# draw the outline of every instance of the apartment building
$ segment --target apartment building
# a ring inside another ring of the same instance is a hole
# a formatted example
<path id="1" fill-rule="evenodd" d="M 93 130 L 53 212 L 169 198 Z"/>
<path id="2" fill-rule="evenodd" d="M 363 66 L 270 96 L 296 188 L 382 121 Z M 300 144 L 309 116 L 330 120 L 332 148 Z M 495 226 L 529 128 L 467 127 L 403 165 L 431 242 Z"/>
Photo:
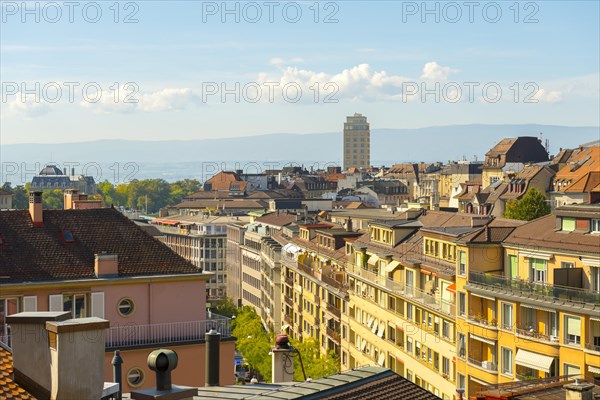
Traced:
<path id="1" fill-rule="evenodd" d="M 457 247 L 461 258 L 457 275 L 458 307 L 457 323 L 463 332 L 459 334 L 458 386 L 473 394 L 491 385 L 518 380 L 549 378 L 566 375 L 598 381 L 600 377 L 600 233 L 597 228 L 600 220 L 600 204 L 560 207 L 555 213 L 515 227 L 508 234 L 508 228 L 496 227 L 489 234 L 492 240 L 502 242 L 500 247 L 495 243 L 485 246 L 485 252 L 477 254 L 468 242 Z"/>
<path id="2" fill-rule="evenodd" d="M 0 188 L 0 210 L 5 209 L 12 209 L 12 206 L 13 194 L 7 191 Z"/>
<path id="3" fill-rule="evenodd" d="M 317 340 L 320 345 L 321 353 L 341 357 L 341 324 L 342 316 L 345 311 L 343 307 L 348 298 L 348 294 L 345 276 L 345 266 L 349 243 L 357 239 L 362 233 L 353 230 L 351 220 L 348 220 L 345 227 L 331 224 L 300 224 L 297 236 L 289 238 L 289 244 L 285 246 L 282 252 L 282 280 L 284 284 L 282 291 L 284 302 L 283 306 L 284 320 L 289 326 L 288 330 L 292 337 L 302 340 L 311 337 Z"/>
<path id="4" fill-rule="evenodd" d="M 229 329 L 229 320 L 225 318 L 207 318 L 205 288 L 210 274 L 199 272 L 198 268 L 143 231 L 133 222 L 113 208 L 75 209 L 79 200 L 75 192 L 65 198 L 65 210 L 42 210 L 42 192 L 30 192 L 29 210 L 0 211 L 0 341 L 11 346 L 11 328 L 6 319 L 10 315 L 25 311 L 68 311 L 72 318 L 96 317 L 108 320 L 111 324 L 105 336 L 104 376 L 112 376 L 111 360 L 116 349 L 120 350 L 123 357 L 123 391 L 129 391 L 153 386 L 152 373 L 146 362 L 149 349 L 168 346 L 178 351 L 180 367 L 174 374 L 174 378 L 186 385 L 204 386 L 205 332 L 213 327 L 222 333 L 221 362 L 220 367 L 224 382 L 233 383 L 233 364 L 234 344 Z"/>
<path id="5" fill-rule="evenodd" d="M 343 318 L 342 332 L 347 331 L 347 335 L 342 334 L 342 369 L 368 364 L 376 364 L 390 368 L 441 398 L 452 399 L 456 391 L 455 372 L 456 345 L 455 340 L 455 246 L 450 240 L 441 238 L 443 232 L 460 232 L 473 230 L 471 217 L 450 213 L 430 211 L 423 214 L 406 215 L 405 220 L 371 222 L 368 233 L 352 243 L 352 252 L 347 270 L 349 291 L 348 313 Z"/>
<path id="6" fill-rule="evenodd" d="M 193 215 L 183 215 L 156 219 L 150 222 L 163 234 L 158 238 L 177 253 L 196 266 L 199 270 L 211 273 L 212 277 L 207 281 L 206 294 L 209 308 L 213 302 L 228 296 L 227 289 L 227 271 L 226 267 L 227 251 L 227 229 L 230 224 L 249 222 L 249 217 L 210 216 L 205 214 Z"/>
<path id="7" fill-rule="evenodd" d="M 594 146 L 586 148 L 581 148 L 570 158 L 568 163 L 558 170 L 552 182 L 552 186 L 550 195 L 552 207 L 558 207 L 567 204 L 591 203 L 600 200 L 600 146 Z"/>
<path id="8" fill-rule="evenodd" d="M 227 297 L 231 299 L 236 305 L 241 306 L 242 304 L 242 274 L 241 270 L 242 256 L 242 251 L 241 246 L 244 242 L 245 226 L 247 224 L 239 223 L 232 223 L 227 226 L 226 263 L 227 281 Z"/>
<path id="9" fill-rule="evenodd" d="M 549 162 L 549 155 L 539 139 L 535 137 L 518 137 L 516 138 L 507 138 L 503 139 L 490 150 L 486 154 L 482 174 L 482 185 L 484 189 L 498 181 L 503 181 L 507 175 L 519 173 L 527 163 Z"/>

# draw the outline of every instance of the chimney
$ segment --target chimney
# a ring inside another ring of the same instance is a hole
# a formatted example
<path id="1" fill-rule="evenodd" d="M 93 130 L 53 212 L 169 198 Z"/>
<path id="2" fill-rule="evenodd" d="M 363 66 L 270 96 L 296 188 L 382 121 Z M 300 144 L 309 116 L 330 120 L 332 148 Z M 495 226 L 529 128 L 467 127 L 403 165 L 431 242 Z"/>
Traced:
<path id="1" fill-rule="evenodd" d="M 35 191 L 29 193 L 29 212 L 34 226 L 43 226 L 43 214 L 42 195 L 42 191 Z"/>
<path id="2" fill-rule="evenodd" d="M 293 350 L 290 348 L 288 336 L 284 334 L 280 334 L 276 336 L 276 345 L 273 347 L 271 352 L 272 356 L 272 383 L 274 384 L 292 382 L 294 373 Z"/>
<path id="3" fill-rule="evenodd" d="M 198 389 L 194 388 L 172 385 L 171 378 L 171 373 L 177 367 L 178 361 L 177 353 L 168 349 L 160 349 L 151 352 L 148 357 L 147 362 L 148 367 L 156 373 L 156 388 L 140 390 L 130 393 L 131 399 L 138 400 L 157 400 L 161 399 L 176 400 L 192 400 L 194 395 L 198 395 Z"/>
<path id="4" fill-rule="evenodd" d="M 115 276 L 119 274 L 118 267 L 118 256 L 115 254 L 95 254 L 95 263 L 94 267 L 95 269 L 95 273 L 97 277 L 110 276 Z"/>
<path id="5" fill-rule="evenodd" d="M 79 200 L 80 198 L 79 194 L 79 190 L 75 189 L 67 189 L 64 194 L 64 209 L 67 210 L 73 209 L 74 207 L 73 202 Z"/>
<path id="6" fill-rule="evenodd" d="M 51 399 L 99 399 L 107 396 L 104 381 L 105 331 L 109 326 L 109 321 L 95 317 L 72 319 L 62 321 L 52 321 L 46 322 L 47 337 L 50 349 L 50 364 L 52 384 Z M 117 390 L 116 385 L 112 385 L 112 392 Z"/>
<path id="7" fill-rule="evenodd" d="M 24 312 L 5 317 L 11 328 L 11 344 L 13 356 L 13 370 L 15 382 L 37 398 L 50 398 L 52 383 L 50 367 L 51 361 L 51 354 L 48 339 L 48 335 L 45 327 L 47 321 L 62 321 L 69 318 L 70 312 Z"/>
<path id="8" fill-rule="evenodd" d="M 353 225 L 351 217 L 348 217 L 346 224 L 346 231 L 349 232 L 353 232 Z"/>
<path id="9" fill-rule="evenodd" d="M 206 335 L 206 345 L 205 349 L 206 353 L 205 380 L 205 386 L 219 386 L 220 380 L 219 374 L 220 372 L 220 333 L 218 333 L 212 328 Z"/>
<path id="10" fill-rule="evenodd" d="M 590 383 L 584 382 L 580 382 L 577 378 L 575 382 L 576 383 L 564 385 L 563 387 L 566 391 L 566 400 L 593 400 L 593 394 L 592 389 L 596 386 Z"/>

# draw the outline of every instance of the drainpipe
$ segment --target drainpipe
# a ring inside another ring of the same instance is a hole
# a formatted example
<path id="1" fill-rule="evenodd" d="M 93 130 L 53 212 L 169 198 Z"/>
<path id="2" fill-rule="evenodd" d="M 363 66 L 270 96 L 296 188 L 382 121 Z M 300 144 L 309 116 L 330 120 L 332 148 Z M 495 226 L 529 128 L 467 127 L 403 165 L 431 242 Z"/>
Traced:
<path id="1" fill-rule="evenodd" d="M 116 400 L 122 400 L 122 369 L 121 365 L 123 364 L 123 360 L 120 354 L 120 350 L 115 350 L 114 355 L 112 359 L 113 371 L 113 381 L 119 385 L 118 393 L 117 391 L 116 396 Z"/>

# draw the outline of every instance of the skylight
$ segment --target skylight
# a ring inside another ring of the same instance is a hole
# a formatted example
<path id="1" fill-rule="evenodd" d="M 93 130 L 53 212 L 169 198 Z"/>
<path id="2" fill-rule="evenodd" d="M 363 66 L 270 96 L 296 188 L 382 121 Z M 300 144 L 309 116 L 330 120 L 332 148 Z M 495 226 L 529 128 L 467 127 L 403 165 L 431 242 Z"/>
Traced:
<path id="1" fill-rule="evenodd" d="M 74 237 L 71 231 L 69 230 L 63 230 L 62 232 L 63 240 L 67 243 L 74 243 L 75 241 Z"/>

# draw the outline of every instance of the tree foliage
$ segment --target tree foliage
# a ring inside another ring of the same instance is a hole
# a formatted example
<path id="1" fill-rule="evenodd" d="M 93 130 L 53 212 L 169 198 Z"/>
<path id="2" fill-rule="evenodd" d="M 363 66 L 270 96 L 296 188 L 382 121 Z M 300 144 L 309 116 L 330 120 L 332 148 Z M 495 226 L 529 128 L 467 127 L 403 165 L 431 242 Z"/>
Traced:
<path id="1" fill-rule="evenodd" d="M 258 372 L 264 380 L 270 381 L 272 368 L 270 351 L 275 341 L 275 334 L 264 329 L 261 320 L 252 307 L 245 307 L 239 308 L 235 319 L 232 323 L 233 335 L 237 338 L 236 347 L 243 355 L 250 368 Z M 332 350 L 328 355 L 321 354 L 318 339 L 308 338 L 301 341 L 291 339 L 291 345 L 300 353 L 307 378 L 317 379 L 340 371 L 339 359 Z M 298 353 L 294 353 L 294 380 L 303 382 L 304 378 Z"/>
<path id="2" fill-rule="evenodd" d="M 238 313 L 238 309 L 233 300 L 227 297 L 217 301 L 214 306 L 215 312 L 217 314 L 228 317 L 230 318 Z"/>
<path id="3" fill-rule="evenodd" d="M 535 188 L 531 188 L 520 200 L 517 200 L 507 203 L 504 215 L 507 218 L 519 220 L 530 221 L 548 214 L 551 212 L 551 208 L 542 192 Z"/>

